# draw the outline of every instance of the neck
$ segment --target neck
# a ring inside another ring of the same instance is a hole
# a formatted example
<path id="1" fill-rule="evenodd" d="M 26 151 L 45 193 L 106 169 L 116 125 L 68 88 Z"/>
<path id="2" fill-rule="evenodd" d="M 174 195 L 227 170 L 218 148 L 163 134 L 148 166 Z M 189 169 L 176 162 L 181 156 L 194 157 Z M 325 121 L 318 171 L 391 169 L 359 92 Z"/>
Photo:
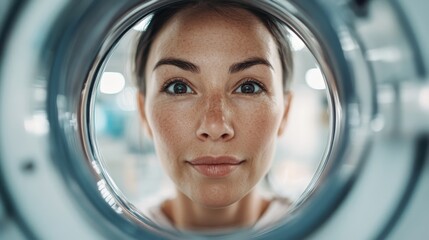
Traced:
<path id="1" fill-rule="evenodd" d="M 239 201 L 229 206 L 218 208 L 211 208 L 195 203 L 180 191 L 175 198 L 167 201 L 163 204 L 162 209 L 167 216 L 176 228 L 187 230 L 205 230 L 224 229 L 250 227 L 255 224 L 265 211 L 269 205 L 269 201 L 259 196 L 254 190 Z"/>

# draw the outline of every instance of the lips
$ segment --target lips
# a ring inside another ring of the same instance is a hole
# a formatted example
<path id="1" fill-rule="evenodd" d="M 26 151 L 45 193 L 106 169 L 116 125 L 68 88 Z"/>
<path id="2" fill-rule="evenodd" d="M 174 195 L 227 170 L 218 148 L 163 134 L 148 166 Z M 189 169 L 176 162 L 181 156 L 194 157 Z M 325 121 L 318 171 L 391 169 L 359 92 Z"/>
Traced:
<path id="1" fill-rule="evenodd" d="M 215 178 L 224 177 L 228 175 L 238 168 L 245 160 L 238 160 L 237 158 L 226 156 L 216 157 L 212 157 L 206 156 L 204 157 L 197 158 L 188 162 L 193 168 L 201 174 L 207 177 Z"/>

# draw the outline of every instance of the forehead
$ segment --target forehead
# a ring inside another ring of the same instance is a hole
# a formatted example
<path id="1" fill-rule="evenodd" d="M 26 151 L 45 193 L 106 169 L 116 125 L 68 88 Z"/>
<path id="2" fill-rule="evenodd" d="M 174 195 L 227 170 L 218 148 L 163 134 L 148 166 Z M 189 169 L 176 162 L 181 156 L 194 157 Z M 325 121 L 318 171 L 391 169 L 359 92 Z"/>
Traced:
<path id="1" fill-rule="evenodd" d="M 276 47 L 275 41 L 269 31 L 261 20 L 250 12 L 246 10 L 237 8 L 222 8 L 218 9 L 202 8 L 192 8 L 192 7 L 180 11 L 173 16 L 162 28 L 155 38 L 152 46 L 157 54 L 168 55 L 185 55 L 187 56 L 194 55 L 222 53 L 240 58 L 247 57 L 251 55 L 270 57 L 266 55 L 274 54 Z"/>

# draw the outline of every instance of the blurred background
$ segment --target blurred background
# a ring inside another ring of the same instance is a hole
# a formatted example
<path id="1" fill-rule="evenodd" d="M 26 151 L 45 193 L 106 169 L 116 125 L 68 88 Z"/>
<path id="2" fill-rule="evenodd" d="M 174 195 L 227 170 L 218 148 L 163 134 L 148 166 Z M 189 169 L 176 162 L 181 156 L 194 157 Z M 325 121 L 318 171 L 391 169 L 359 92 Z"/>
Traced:
<path id="1" fill-rule="evenodd" d="M 135 38 L 142 31 L 149 20 L 145 19 L 123 36 L 109 58 L 96 89 L 94 116 L 95 139 L 101 161 L 115 183 L 120 190 L 129 201 L 137 206 L 149 204 L 160 201 L 173 193 L 172 183 L 164 173 L 159 163 L 151 141 L 146 137 L 142 128 L 137 107 L 137 89 L 133 82 L 130 66 Z M 267 194 L 286 197 L 293 201 L 299 197 L 307 187 L 320 163 L 329 140 L 330 131 L 329 126 L 330 117 L 328 100 L 323 77 L 313 56 L 303 42 L 295 35 L 291 33 L 290 41 L 293 49 L 294 65 L 294 74 L 292 86 L 293 98 L 286 130 L 283 136 L 279 139 L 276 153 L 272 168 L 265 179 L 261 181 L 260 188 Z"/>

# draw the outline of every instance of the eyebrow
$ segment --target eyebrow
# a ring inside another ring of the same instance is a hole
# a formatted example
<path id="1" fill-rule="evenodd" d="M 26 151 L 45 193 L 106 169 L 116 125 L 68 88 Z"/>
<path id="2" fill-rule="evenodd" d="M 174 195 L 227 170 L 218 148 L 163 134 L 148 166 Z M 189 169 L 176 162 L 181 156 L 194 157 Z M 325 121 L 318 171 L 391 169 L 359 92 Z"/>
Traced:
<path id="1" fill-rule="evenodd" d="M 194 73 L 198 73 L 200 72 L 200 68 L 194 64 L 188 61 L 178 58 L 164 58 L 157 62 L 154 68 L 154 70 L 160 66 L 165 65 L 172 65 L 182 69 L 186 71 L 189 71 Z M 264 65 L 273 68 L 269 61 L 263 58 L 257 57 L 253 57 L 241 62 L 235 63 L 229 67 L 229 73 L 235 73 L 246 70 L 247 69 L 253 66 L 258 65 Z"/>
<path id="2" fill-rule="evenodd" d="M 157 62 L 154 68 L 154 70 L 160 66 L 165 65 L 172 65 L 182 69 L 186 71 L 189 71 L 194 73 L 198 73 L 200 72 L 200 68 L 194 64 L 188 61 L 182 59 L 176 58 L 164 58 Z"/>
<path id="3" fill-rule="evenodd" d="M 269 61 L 263 58 L 257 57 L 252 57 L 254 58 L 250 58 L 242 62 L 236 63 L 230 66 L 229 71 L 230 73 L 234 73 L 245 70 L 253 66 L 258 65 L 265 65 L 273 69 L 273 68 Z"/>

